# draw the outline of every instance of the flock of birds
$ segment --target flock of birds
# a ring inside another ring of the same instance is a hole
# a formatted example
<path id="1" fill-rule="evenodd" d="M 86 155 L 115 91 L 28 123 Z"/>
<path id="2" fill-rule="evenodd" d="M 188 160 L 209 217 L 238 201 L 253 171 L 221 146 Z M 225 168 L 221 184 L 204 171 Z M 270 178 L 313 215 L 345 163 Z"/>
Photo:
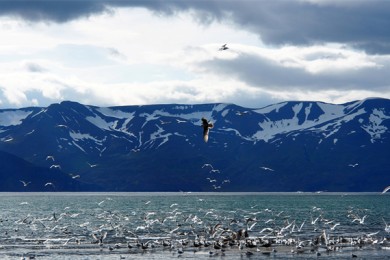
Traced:
<path id="1" fill-rule="evenodd" d="M 220 175 L 221 171 L 218 169 L 214 168 L 212 164 L 208 163 L 204 164 L 201 168 L 207 170 L 211 175 L 205 179 L 212 185 L 212 190 L 216 191 L 222 189 L 223 185 L 230 183 L 230 179 L 226 178 L 222 178 L 221 180 Z"/>
<path id="2" fill-rule="evenodd" d="M 24 215 L 12 220 L 3 212 L 0 216 L 0 234 L 3 252 L 14 249 L 14 242 L 33 251 L 52 249 L 63 250 L 86 250 L 100 254 L 109 254 L 120 255 L 121 260 L 136 254 L 162 253 L 177 257 L 185 254 L 203 256 L 231 256 L 273 255 L 277 256 L 303 254 L 309 257 L 341 253 L 346 253 L 353 257 L 357 256 L 363 247 L 375 250 L 390 250 L 390 227 L 382 217 L 379 222 L 383 222 L 374 229 L 368 228 L 367 219 L 376 217 L 369 210 L 352 208 L 345 209 L 345 213 L 337 218 L 319 207 L 308 208 L 304 215 L 298 216 L 282 210 L 264 208 L 254 205 L 244 208 L 224 210 L 201 206 L 208 198 L 190 195 L 185 198 L 194 201 L 186 206 L 180 205 L 183 201 L 172 201 L 156 208 L 154 199 L 141 202 L 135 208 L 110 210 L 110 206 L 115 203 L 115 199 L 107 198 L 99 202 L 91 202 L 90 208 L 72 208 L 75 204 L 64 208 L 61 212 L 48 213 L 25 211 Z M 29 202 L 22 202 L 19 207 L 29 207 Z M 24 257 L 36 257 L 31 253 L 27 253 Z M 354 231 L 346 232 L 346 228 L 353 227 Z"/>
<path id="3" fill-rule="evenodd" d="M 55 191 L 56 187 L 54 183 L 52 182 L 46 182 L 43 186 L 46 188 L 50 188 L 51 191 Z M 50 165 L 49 169 L 54 170 L 62 170 L 61 165 L 59 164 L 53 164 L 51 165 Z M 22 183 L 23 187 L 28 187 L 32 182 L 30 181 L 22 180 L 18 180 Z M 79 174 L 69 173 L 67 174 L 73 179 L 79 179 L 81 176 Z M 48 155 L 46 158 L 47 161 L 50 161 L 54 163 L 56 161 L 54 156 L 52 155 Z M 97 164 L 92 164 L 88 162 L 87 163 L 91 169 L 95 167 L 99 165 Z"/>

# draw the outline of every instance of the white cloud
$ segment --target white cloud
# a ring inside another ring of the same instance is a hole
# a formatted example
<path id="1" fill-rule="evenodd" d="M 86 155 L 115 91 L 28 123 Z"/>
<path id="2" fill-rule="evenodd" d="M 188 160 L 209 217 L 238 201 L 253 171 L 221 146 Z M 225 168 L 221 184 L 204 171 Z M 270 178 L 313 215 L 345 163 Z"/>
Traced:
<path id="1" fill-rule="evenodd" d="M 5 107 L 36 105 L 43 106 L 64 100 L 72 100 L 88 104 L 109 106 L 120 105 L 167 103 L 194 103 L 223 102 L 236 103 L 243 106 L 258 107 L 285 100 L 318 100 L 328 102 L 342 102 L 374 96 L 390 97 L 389 84 L 386 73 L 390 65 L 390 57 L 367 54 L 343 44 L 330 43 L 307 46 L 296 46 L 288 45 L 280 47 L 264 45 L 257 35 L 223 20 L 200 24 L 193 20 L 194 12 L 180 12 L 175 16 L 157 15 L 140 8 L 123 8 L 111 13 L 105 13 L 64 23 L 26 23 L 5 17 L 0 17 L 0 33 L 2 37 L 0 48 L 0 106 Z M 222 52 L 217 49 L 225 42 L 230 48 Z"/>

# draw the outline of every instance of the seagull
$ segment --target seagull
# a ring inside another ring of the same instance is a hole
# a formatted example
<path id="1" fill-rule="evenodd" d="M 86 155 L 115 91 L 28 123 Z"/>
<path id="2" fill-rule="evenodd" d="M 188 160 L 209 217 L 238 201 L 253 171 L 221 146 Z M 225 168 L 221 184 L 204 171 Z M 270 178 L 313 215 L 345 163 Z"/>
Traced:
<path id="1" fill-rule="evenodd" d="M 55 188 L 55 185 L 53 183 L 49 182 L 44 185 L 45 187 L 48 186 L 53 186 L 51 187 Z"/>
<path id="2" fill-rule="evenodd" d="M 212 179 L 208 177 L 207 179 L 208 179 L 210 183 L 218 181 L 216 179 Z"/>
<path id="3" fill-rule="evenodd" d="M 87 162 L 90 167 L 92 168 L 97 166 L 99 164 L 91 164 L 88 162 Z"/>
<path id="4" fill-rule="evenodd" d="M 32 182 L 26 182 L 22 180 L 19 181 L 22 182 L 24 187 L 26 187 Z"/>
<path id="5" fill-rule="evenodd" d="M 78 175 L 68 174 L 70 175 L 72 179 L 80 178 L 80 175 Z"/>
<path id="6" fill-rule="evenodd" d="M 385 232 L 389 233 L 390 231 L 390 225 L 388 225 L 384 219 L 383 217 L 382 219 L 385 224 Z"/>
<path id="7" fill-rule="evenodd" d="M 266 171 L 275 171 L 273 169 L 266 167 L 259 167 L 262 169 Z"/>
<path id="8" fill-rule="evenodd" d="M 207 167 L 211 167 L 211 169 L 214 169 L 212 165 L 208 163 L 207 163 L 203 165 L 202 168 Z"/>
<path id="9" fill-rule="evenodd" d="M 334 231 L 336 227 L 340 225 L 340 223 L 336 223 L 329 229 L 333 231 Z"/>
<path id="10" fill-rule="evenodd" d="M 101 246 L 103 245 L 103 241 L 106 237 L 107 236 L 107 232 L 105 232 L 100 236 L 99 236 L 96 234 L 92 234 L 92 236 L 95 240 L 95 241 L 91 243 L 96 243 L 100 245 Z"/>
<path id="11" fill-rule="evenodd" d="M 314 225 L 315 225 L 319 218 L 318 216 L 314 221 L 311 215 L 311 224 Z"/>
<path id="12" fill-rule="evenodd" d="M 249 113 L 249 111 L 245 111 L 241 112 L 242 111 L 238 111 L 237 110 L 236 115 L 241 116 L 242 116 Z"/>
<path id="13" fill-rule="evenodd" d="M 221 51 L 229 49 L 227 46 L 227 44 L 223 44 L 219 49 L 219 51 Z"/>
<path id="14" fill-rule="evenodd" d="M 365 218 L 368 216 L 366 215 L 361 218 L 357 217 L 356 218 L 352 220 L 352 222 L 356 222 L 356 221 L 360 223 L 360 224 L 364 224 Z"/>
<path id="15" fill-rule="evenodd" d="M 170 205 L 170 209 L 171 208 L 175 206 L 178 206 L 178 204 L 176 203 L 174 203 Z"/>
<path id="16" fill-rule="evenodd" d="M 390 190 L 390 186 L 388 186 L 382 191 L 382 195 L 383 194 Z"/>
<path id="17" fill-rule="evenodd" d="M 203 134 L 203 138 L 206 143 L 207 143 L 208 139 L 209 129 L 213 128 L 214 125 L 211 123 L 207 121 L 208 120 L 204 118 L 200 119 L 202 120 Z"/>
<path id="18" fill-rule="evenodd" d="M 360 164 L 356 163 L 354 164 L 349 164 L 348 166 L 352 167 L 353 168 L 354 168 Z"/>
<path id="19" fill-rule="evenodd" d="M 46 160 L 50 160 L 55 161 L 54 156 L 50 155 L 46 157 Z"/>
<path id="20" fill-rule="evenodd" d="M 57 127 L 64 128 L 68 128 L 68 126 L 67 125 L 59 124 L 55 126 Z"/>
<path id="21" fill-rule="evenodd" d="M 160 119 L 160 122 L 162 125 L 171 123 L 171 121 L 164 121 Z"/>
<path id="22" fill-rule="evenodd" d="M 61 169 L 61 166 L 59 165 L 52 165 L 51 164 L 50 169 L 54 169 L 52 168 L 57 169 Z"/>

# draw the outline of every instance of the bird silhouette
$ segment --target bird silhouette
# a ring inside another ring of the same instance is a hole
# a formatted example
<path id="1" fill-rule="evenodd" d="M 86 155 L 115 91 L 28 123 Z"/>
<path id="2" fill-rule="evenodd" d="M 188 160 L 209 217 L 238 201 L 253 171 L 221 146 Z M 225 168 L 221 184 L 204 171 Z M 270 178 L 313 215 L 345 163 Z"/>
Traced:
<path id="1" fill-rule="evenodd" d="M 202 119 L 203 134 L 203 138 L 206 143 L 208 141 L 209 129 L 213 128 L 214 125 L 207 120 L 208 119 L 202 118 L 201 121 Z"/>
<path id="2" fill-rule="evenodd" d="M 219 49 L 221 51 L 229 49 L 227 46 L 227 44 L 223 44 Z"/>

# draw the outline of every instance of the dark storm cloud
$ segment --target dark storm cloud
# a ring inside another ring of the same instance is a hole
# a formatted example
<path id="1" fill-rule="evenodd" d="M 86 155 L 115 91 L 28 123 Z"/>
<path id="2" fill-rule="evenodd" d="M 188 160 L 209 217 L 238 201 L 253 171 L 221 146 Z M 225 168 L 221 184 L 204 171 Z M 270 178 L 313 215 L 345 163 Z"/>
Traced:
<path id="1" fill-rule="evenodd" d="M 180 0 L 80 0 L 11 0 L 1 0 L 0 5 L 0 15 L 14 15 L 30 21 L 45 21 L 64 22 L 78 18 L 111 11 L 118 7 L 144 7 L 156 13 L 166 15 L 172 15 L 182 11 L 195 11 L 194 19 L 202 24 L 217 20 L 221 22 L 232 21 L 241 28 L 256 33 L 265 43 L 280 45 L 288 44 L 299 45 L 309 45 L 315 43 L 331 42 L 346 43 L 357 48 L 361 48 L 371 53 L 390 53 L 390 35 L 389 31 L 390 25 L 390 1 L 379 0 L 331 1 L 321 1 L 321 5 L 306 1 L 249 1 L 227 0 L 190 1 Z"/>
<path id="2" fill-rule="evenodd" d="M 390 84 L 390 78 L 385 76 L 389 73 L 390 65 L 388 61 L 381 64 L 381 66 L 356 69 L 345 71 L 332 71 L 317 73 L 310 73 L 303 68 L 287 67 L 277 62 L 273 61 L 257 56 L 246 54 L 241 54 L 236 58 L 231 60 L 217 59 L 200 63 L 199 66 L 203 68 L 207 68 L 221 75 L 238 78 L 243 81 L 252 86 L 275 91 L 286 90 L 286 85 L 291 90 L 309 90 L 313 91 L 322 90 L 366 90 L 379 91 L 387 89 Z"/>
<path id="3" fill-rule="evenodd" d="M 6 15 L 15 16 L 30 21 L 45 21 L 64 22 L 90 15 L 104 12 L 108 10 L 103 1 L 75 1 L 71 0 L 67 1 L 61 0 L 57 1 L 51 0 L 14 0 L 10 1 L 6 0 L 0 0 L 0 15 Z"/>
<path id="4" fill-rule="evenodd" d="M 177 1 L 143 0 L 0 0 L 0 16 L 14 16 L 33 22 L 44 21 L 62 23 L 81 18 L 103 13 L 112 12 L 114 8 L 127 7 L 143 7 L 151 10 L 154 12 L 162 14 L 171 15 L 178 11 L 190 8 L 188 5 L 182 5 L 181 1 Z"/>
<path id="5" fill-rule="evenodd" d="M 320 44 L 326 42 L 332 42 L 345 43 L 357 48 L 361 48 L 371 53 L 390 53 L 390 30 L 390 1 L 376 0 L 365 1 L 361 0 L 332 2 L 327 0 L 327 4 L 314 4 L 302 1 L 281 1 L 214 1 L 216 6 L 208 9 L 207 1 L 196 1 L 192 7 L 198 10 L 207 11 L 216 19 L 221 20 L 228 18 L 243 29 L 256 33 L 267 44 L 283 45 L 287 44 L 300 45 Z"/>

